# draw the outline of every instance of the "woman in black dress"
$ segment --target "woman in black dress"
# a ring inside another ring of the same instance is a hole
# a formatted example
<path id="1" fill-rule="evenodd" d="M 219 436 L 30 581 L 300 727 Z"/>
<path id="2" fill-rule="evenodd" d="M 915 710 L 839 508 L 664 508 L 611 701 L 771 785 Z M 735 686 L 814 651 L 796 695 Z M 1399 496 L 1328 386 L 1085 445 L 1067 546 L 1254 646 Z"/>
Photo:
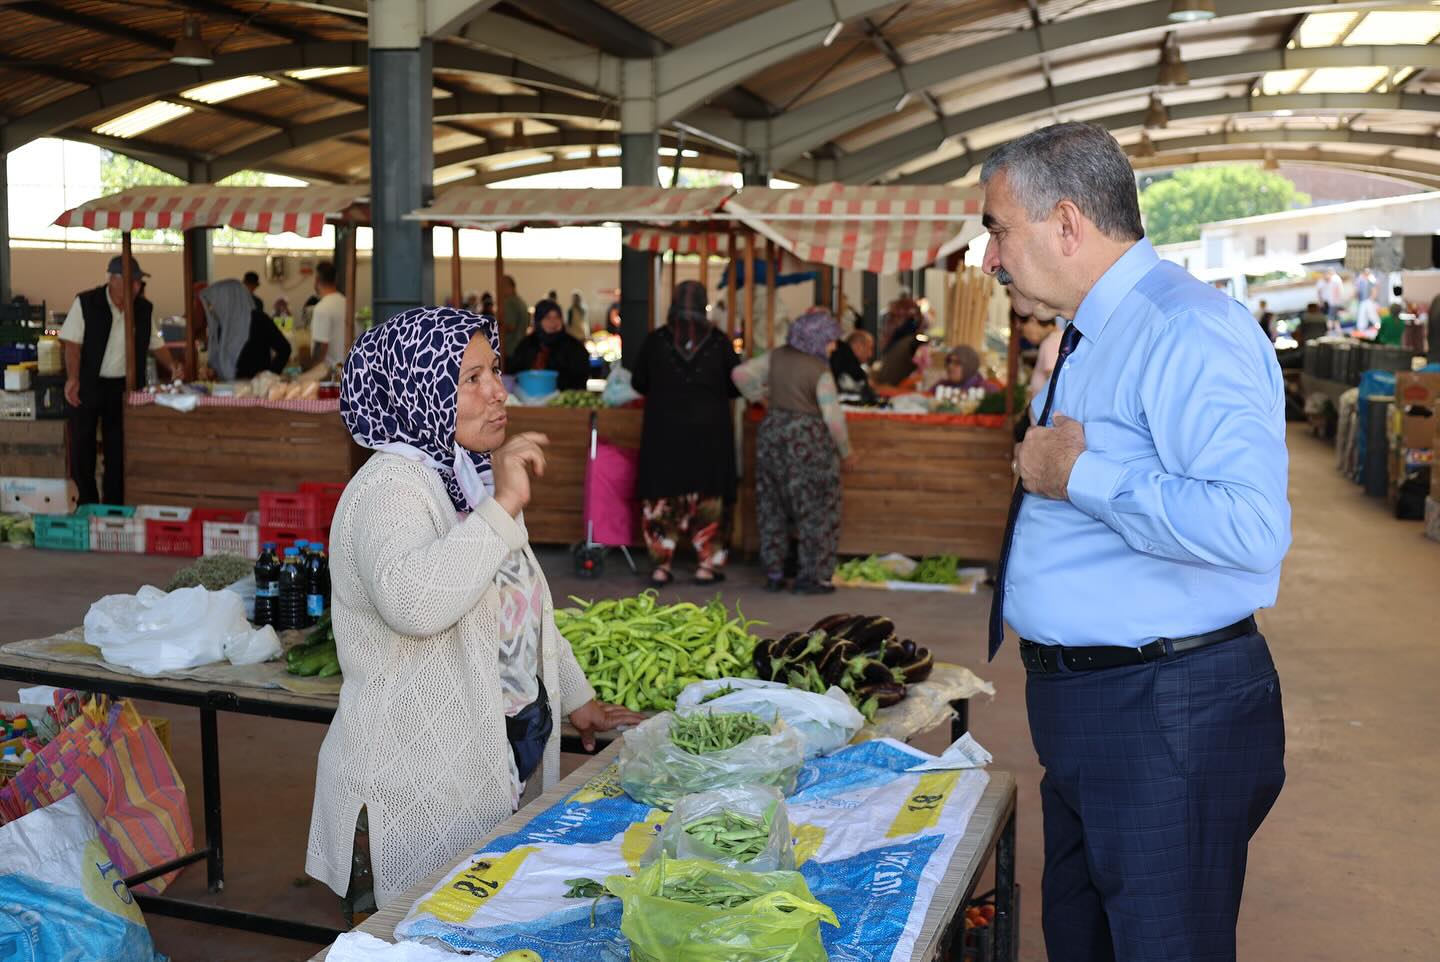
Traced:
<path id="1" fill-rule="evenodd" d="M 731 400 L 739 396 L 730 375 L 740 362 L 726 336 L 708 321 L 706 289 L 695 280 L 679 284 L 665 326 L 651 333 L 642 346 L 633 371 L 633 388 L 646 397 L 637 489 L 643 504 L 645 542 L 655 568 L 651 579 L 659 586 L 672 581 L 671 565 L 677 544 L 683 537 L 692 543 L 699 559 L 696 581 L 702 584 L 719 582 L 726 556 L 725 507 L 735 499 L 736 476 Z"/>

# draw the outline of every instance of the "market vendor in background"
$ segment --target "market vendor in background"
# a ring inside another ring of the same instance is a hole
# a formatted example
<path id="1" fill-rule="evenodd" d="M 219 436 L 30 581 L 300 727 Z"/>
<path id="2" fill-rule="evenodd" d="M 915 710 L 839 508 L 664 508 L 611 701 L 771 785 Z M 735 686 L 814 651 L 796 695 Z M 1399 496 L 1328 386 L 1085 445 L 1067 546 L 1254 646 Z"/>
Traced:
<path id="1" fill-rule="evenodd" d="M 986 380 L 981 368 L 981 360 L 977 351 L 969 345 L 959 345 L 948 352 L 945 362 L 945 377 L 935 386 L 965 390 L 984 387 Z"/>
<path id="2" fill-rule="evenodd" d="M 257 292 L 260 285 L 260 279 L 258 273 L 254 271 L 247 271 L 243 276 L 242 281 L 243 285 L 249 293 L 253 300 L 255 309 L 262 312 L 264 311 L 264 306 L 263 302 L 256 292 Z"/>
<path id="3" fill-rule="evenodd" d="M 634 366 L 632 387 L 646 397 L 636 492 L 642 500 L 644 539 L 653 564 L 652 579 L 657 586 L 673 581 L 672 564 L 677 545 L 688 540 L 697 553 L 696 583 L 709 584 L 722 580 L 727 554 L 725 519 L 727 505 L 735 501 L 737 478 L 731 400 L 740 396 L 730 377 L 740 361 L 728 339 L 708 318 L 706 290 L 696 280 L 678 284 L 665 326 L 647 335 Z"/>
<path id="4" fill-rule="evenodd" d="M 566 329 L 574 337 L 583 343 L 590 337 L 591 333 L 588 321 L 588 309 L 584 301 L 581 291 L 577 289 L 572 291 L 571 302 L 566 312 Z"/>
<path id="5" fill-rule="evenodd" d="M 875 396 L 867 367 L 874 358 L 875 348 L 875 338 L 867 331 L 855 330 L 837 344 L 829 359 L 830 369 L 841 395 L 859 395 L 862 403 L 874 403 Z"/>
<path id="6" fill-rule="evenodd" d="M 1388 308 L 1379 315 L 1378 326 L 1373 339 L 1374 343 L 1392 346 L 1400 346 L 1404 339 L 1405 323 L 1402 315 L 1406 309 L 1403 302 L 1397 300 L 1392 302 Z"/>
<path id="7" fill-rule="evenodd" d="M 506 369 L 510 374 L 531 370 L 550 370 L 558 372 L 558 390 L 585 390 L 590 374 L 590 357 L 583 343 L 567 332 L 559 304 L 549 299 L 538 302 L 535 308 L 533 330 L 517 346 Z"/>
<path id="8" fill-rule="evenodd" d="M 345 341 L 346 315 L 346 298 L 337 289 L 335 268 L 332 262 L 322 261 L 316 265 L 315 278 L 315 291 L 319 298 L 314 307 L 311 323 L 311 343 L 310 365 L 324 364 L 337 369 L 343 367 L 349 346 Z"/>
<path id="9" fill-rule="evenodd" d="M 766 574 L 766 591 L 782 591 L 790 530 L 797 532 L 799 561 L 795 592 L 801 594 L 828 594 L 835 590 L 831 581 L 836 565 L 841 517 L 841 468 L 855 465 L 835 382 L 827 361 L 842 333 L 838 322 L 823 307 L 813 307 L 790 324 L 786 345 L 738 367 L 732 375 L 735 383 L 748 400 L 769 405 L 758 432 L 756 454 L 756 503 L 762 565 Z"/>
<path id="10" fill-rule="evenodd" d="M 126 370 L 123 261 L 119 255 L 109 261 L 107 283 L 77 295 L 60 330 L 66 374 L 65 397 L 70 409 L 71 468 L 81 505 L 100 502 L 101 494 L 96 482 L 97 427 L 103 436 L 104 456 L 103 494 L 105 504 L 124 505 L 124 417 Z M 146 383 L 146 357 L 153 354 L 166 381 L 184 378 L 183 360 L 166 349 L 155 321 L 152 302 L 141 297 L 145 275 L 134 258 L 130 259 L 135 332 L 130 351 L 138 386 Z"/>
<path id="11" fill-rule="evenodd" d="M 249 294 L 248 287 L 230 279 L 208 286 L 199 296 L 212 322 L 209 329 L 209 365 L 222 380 L 248 380 L 265 370 L 279 375 L 288 363 L 292 350 L 290 343 L 271 318 L 258 305 L 258 299 Z"/>
<path id="12" fill-rule="evenodd" d="M 559 719 L 567 714 L 589 748 L 596 732 L 643 720 L 624 708 L 598 702 L 564 638 L 556 631 L 548 585 L 530 547 L 522 513 L 545 463 L 543 434 L 521 434 L 506 441 L 506 411 L 495 321 L 451 308 L 407 310 L 361 336 L 346 366 L 341 398 L 342 417 L 357 444 L 378 451 L 349 482 L 330 529 L 333 621 L 343 679 L 337 712 L 320 751 L 306 870 L 344 898 L 349 918 L 388 906 L 413 885 L 470 851 L 527 797 L 559 780 Z"/>
<path id="13" fill-rule="evenodd" d="M 906 332 L 897 337 L 881 357 L 873 378 L 874 385 L 905 389 L 917 388 L 923 379 L 923 373 L 928 362 L 927 339 L 919 334 L 914 327 L 908 327 Z"/>
<path id="14" fill-rule="evenodd" d="M 503 357 L 511 357 L 515 352 L 531 327 L 531 316 L 527 304 L 518 294 L 516 282 L 513 276 L 504 275 L 499 290 L 499 316 L 503 353 Z"/>
<path id="15" fill-rule="evenodd" d="M 1325 336 L 1329 329 L 1330 322 L 1320 304 L 1312 302 L 1307 305 L 1300 318 L 1300 322 L 1296 332 L 1296 341 L 1302 347 L 1307 341 Z"/>

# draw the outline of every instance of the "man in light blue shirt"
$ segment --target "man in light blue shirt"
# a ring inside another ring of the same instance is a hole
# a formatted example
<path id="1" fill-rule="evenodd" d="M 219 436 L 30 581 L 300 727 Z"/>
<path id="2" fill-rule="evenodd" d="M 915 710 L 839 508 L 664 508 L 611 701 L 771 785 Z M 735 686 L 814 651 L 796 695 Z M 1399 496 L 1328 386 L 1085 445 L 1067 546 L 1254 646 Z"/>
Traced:
<path id="1" fill-rule="evenodd" d="M 990 637 L 992 658 L 1008 624 L 1020 636 L 1032 737 L 1046 773 L 1041 787 L 1045 826 L 1044 928 L 1051 962 L 1232 960 L 1248 843 L 1283 785 L 1283 725 L 1278 678 L 1252 613 L 1275 602 L 1282 559 L 1290 543 L 1283 386 L 1273 349 L 1246 309 L 1158 256 L 1143 235 L 1133 172 L 1113 136 L 1090 124 L 1058 124 L 1035 132 L 992 152 L 982 172 L 989 243 L 984 267 L 1022 295 L 1071 318 L 1046 396 L 1034 399 L 1036 423 L 1017 450 L 1019 480 L 997 576 Z"/>

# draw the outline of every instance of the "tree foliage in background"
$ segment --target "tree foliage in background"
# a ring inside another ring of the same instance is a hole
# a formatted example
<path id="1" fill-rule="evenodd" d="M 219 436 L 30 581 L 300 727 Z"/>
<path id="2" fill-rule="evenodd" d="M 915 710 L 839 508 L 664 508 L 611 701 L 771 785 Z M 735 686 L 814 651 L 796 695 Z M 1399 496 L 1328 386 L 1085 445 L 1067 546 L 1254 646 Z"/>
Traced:
<path id="1" fill-rule="evenodd" d="M 1181 168 L 1172 177 L 1150 184 L 1138 196 L 1147 234 L 1154 245 L 1199 240 L 1201 226 L 1211 222 L 1278 212 L 1310 205 L 1310 196 L 1298 191 L 1287 177 L 1251 165 Z"/>
<path id="2" fill-rule="evenodd" d="M 121 154 L 105 151 L 101 160 L 100 179 L 103 194 L 108 195 L 131 187 L 146 186 L 181 186 L 186 183 L 179 178 L 155 167 Z M 263 246 L 265 235 L 256 232 L 238 231 L 228 227 L 215 230 L 213 236 L 214 242 L 225 245 Z M 268 176 L 260 171 L 242 170 L 217 182 L 221 186 L 266 186 Z M 180 231 L 171 230 L 137 229 L 131 233 L 135 240 L 175 244 L 181 244 L 183 239 Z M 103 232 L 107 238 L 119 240 L 121 232 L 117 230 L 108 230 Z"/>

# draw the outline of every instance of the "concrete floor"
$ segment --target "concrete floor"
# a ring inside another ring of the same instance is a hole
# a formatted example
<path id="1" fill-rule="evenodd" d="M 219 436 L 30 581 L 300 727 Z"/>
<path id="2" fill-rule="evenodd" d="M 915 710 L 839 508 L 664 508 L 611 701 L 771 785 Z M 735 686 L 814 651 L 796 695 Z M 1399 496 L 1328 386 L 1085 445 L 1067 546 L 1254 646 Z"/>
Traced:
<path id="1" fill-rule="evenodd" d="M 1278 663 L 1286 701 L 1289 783 L 1254 843 L 1240 930 L 1240 958 L 1268 962 L 1352 962 L 1356 959 L 1433 960 L 1440 958 L 1440 926 L 1433 911 L 1440 875 L 1440 816 L 1433 796 L 1440 786 L 1440 715 L 1433 706 L 1440 659 L 1440 545 L 1424 539 L 1417 523 L 1400 523 L 1334 472 L 1332 449 L 1296 427 L 1291 434 L 1294 535 L 1278 607 L 1259 616 Z M 227 906 L 340 925 L 337 900 L 326 888 L 303 877 L 303 857 L 321 726 L 223 714 L 221 722 L 227 887 L 215 900 Z M 1019 878 L 1023 887 L 1022 960 L 1040 962 L 1046 958 L 1039 930 L 1041 850 L 1037 766 L 1026 728 L 1021 670 L 1012 644 L 993 666 L 984 666 L 983 639 L 989 596 L 898 596 L 855 590 L 820 599 L 765 595 L 754 568 L 735 568 L 725 586 L 725 596 L 780 631 L 802 628 L 831 610 L 882 611 L 896 618 L 905 634 L 996 682 L 998 696 L 972 707 L 972 729 L 995 757 L 995 768 L 1016 773 L 1020 792 Z M 163 580 L 176 565 L 161 559 L 0 551 L 5 604 L 0 606 L 0 640 L 43 635 L 78 623 L 95 597 Z M 151 917 L 157 947 L 178 962 L 308 959 L 313 947 Z M 142 706 L 144 711 L 171 717 L 176 761 L 198 804 L 199 758 L 196 713 L 174 707 Z M 542 556 L 555 596 L 633 593 L 640 585 L 616 568 L 599 583 L 576 583 L 561 552 Z M 203 868 L 188 869 L 171 892 L 205 899 Z M 687 585 L 669 593 L 698 600 L 707 593 Z M 920 744 L 937 752 L 945 741 L 938 733 Z M 0 682 L 0 698 L 12 698 L 15 686 Z"/>

